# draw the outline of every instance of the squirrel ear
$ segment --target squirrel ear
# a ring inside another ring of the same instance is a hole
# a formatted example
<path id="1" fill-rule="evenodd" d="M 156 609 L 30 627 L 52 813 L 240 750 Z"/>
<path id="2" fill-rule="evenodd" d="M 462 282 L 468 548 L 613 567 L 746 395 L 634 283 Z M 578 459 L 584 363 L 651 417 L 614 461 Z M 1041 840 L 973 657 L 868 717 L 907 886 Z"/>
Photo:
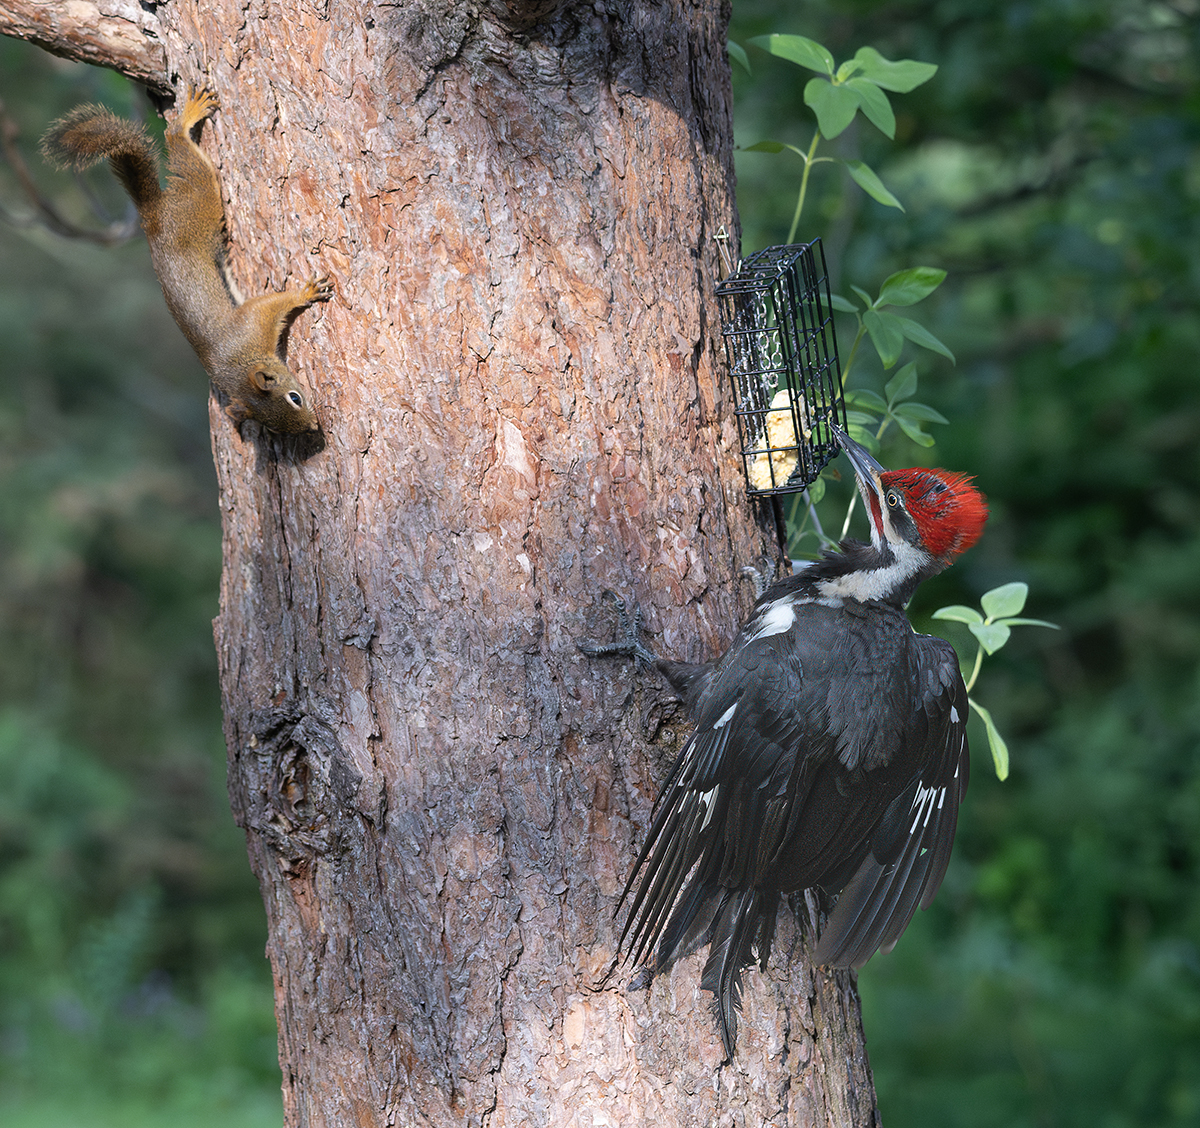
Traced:
<path id="1" fill-rule="evenodd" d="M 261 393 L 267 392 L 271 385 L 275 384 L 275 379 L 270 373 L 262 369 L 253 369 L 249 375 L 249 381 L 254 388 Z"/>

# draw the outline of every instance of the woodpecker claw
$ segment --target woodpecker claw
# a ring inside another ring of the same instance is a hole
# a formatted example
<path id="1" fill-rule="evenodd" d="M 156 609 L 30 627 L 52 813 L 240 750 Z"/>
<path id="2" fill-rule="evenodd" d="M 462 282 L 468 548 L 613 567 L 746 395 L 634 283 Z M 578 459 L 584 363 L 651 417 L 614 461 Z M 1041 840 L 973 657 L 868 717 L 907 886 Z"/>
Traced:
<path id="1" fill-rule="evenodd" d="M 760 599 L 771 583 L 772 575 L 770 568 L 759 569 L 749 565 L 741 568 L 741 574 L 749 578 L 754 586 L 756 603 Z"/>
<path id="2" fill-rule="evenodd" d="M 626 602 L 611 590 L 605 590 L 602 594 L 613 602 L 617 615 L 617 640 L 609 643 L 587 640 L 577 643 L 578 649 L 591 658 L 619 656 L 634 658 L 639 666 L 646 667 L 657 661 L 657 656 L 642 644 L 639 637 L 644 622 L 638 604 L 634 601 L 632 613 L 628 611 Z"/>

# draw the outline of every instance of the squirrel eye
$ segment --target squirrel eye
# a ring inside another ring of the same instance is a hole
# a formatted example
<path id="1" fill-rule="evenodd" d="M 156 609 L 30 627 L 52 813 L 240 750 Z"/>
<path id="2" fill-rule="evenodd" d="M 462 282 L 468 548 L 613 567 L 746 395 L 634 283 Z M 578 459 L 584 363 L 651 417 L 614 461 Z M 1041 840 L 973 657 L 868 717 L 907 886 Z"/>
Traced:
<path id="1" fill-rule="evenodd" d="M 887 493 L 887 502 L 890 508 L 898 508 L 901 504 L 901 499 L 899 494 L 894 490 L 892 490 Z"/>
<path id="2" fill-rule="evenodd" d="M 297 407 L 303 407 L 303 398 L 297 391 L 292 391 L 287 394 L 287 397 L 292 404 Z"/>

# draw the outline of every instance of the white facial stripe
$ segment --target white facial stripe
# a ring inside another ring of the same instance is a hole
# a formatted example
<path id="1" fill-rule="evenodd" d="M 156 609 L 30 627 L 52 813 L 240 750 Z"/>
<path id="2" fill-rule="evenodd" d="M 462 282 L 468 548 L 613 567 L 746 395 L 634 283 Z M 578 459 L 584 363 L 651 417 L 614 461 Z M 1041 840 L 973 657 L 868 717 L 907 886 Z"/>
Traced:
<path id="1" fill-rule="evenodd" d="M 895 590 L 929 563 L 931 556 L 905 541 L 890 545 L 894 560 L 885 567 L 862 572 L 855 572 L 818 584 L 818 589 L 824 597 L 834 600 L 852 598 L 862 602 L 883 598 L 888 593 Z"/>

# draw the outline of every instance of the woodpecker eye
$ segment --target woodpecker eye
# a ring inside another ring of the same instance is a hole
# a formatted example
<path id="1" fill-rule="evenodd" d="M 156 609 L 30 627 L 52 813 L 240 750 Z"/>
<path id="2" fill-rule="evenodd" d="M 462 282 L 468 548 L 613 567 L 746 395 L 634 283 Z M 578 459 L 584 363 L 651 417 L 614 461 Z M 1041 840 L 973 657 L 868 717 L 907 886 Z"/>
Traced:
<path id="1" fill-rule="evenodd" d="M 287 394 L 288 400 L 297 408 L 303 407 L 303 398 L 297 391 L 292 391 Z"/>
<path id="2" fill-rule="evenodd" d="M 889 490 L 886 496 L 886 499 L 889 507 L 894 509 L 901 507 L 902 501 L 900 494 L 895 490 Z"/>

